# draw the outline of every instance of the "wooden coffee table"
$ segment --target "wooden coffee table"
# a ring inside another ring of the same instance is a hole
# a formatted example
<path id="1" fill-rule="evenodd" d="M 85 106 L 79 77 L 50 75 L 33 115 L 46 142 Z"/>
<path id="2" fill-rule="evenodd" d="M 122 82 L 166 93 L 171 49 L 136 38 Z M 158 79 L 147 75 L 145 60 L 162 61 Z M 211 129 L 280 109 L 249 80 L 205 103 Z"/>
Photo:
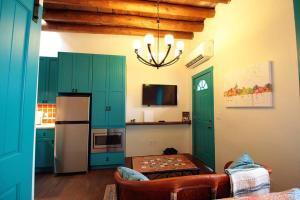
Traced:
<path id="1" fill-rule="evenodd" d="M 178 154 L 176 155 L 162 155 L 144 156 L 140 156 L 132 157 L 131 162 L 131 166 L 133 169 L 142 173 L 151 179 L 155 179 L 160 178 L 177 176 L 201 174 L 214 173 L 207 168 L 205 164 L 196 158 L 189 154 Z"/>

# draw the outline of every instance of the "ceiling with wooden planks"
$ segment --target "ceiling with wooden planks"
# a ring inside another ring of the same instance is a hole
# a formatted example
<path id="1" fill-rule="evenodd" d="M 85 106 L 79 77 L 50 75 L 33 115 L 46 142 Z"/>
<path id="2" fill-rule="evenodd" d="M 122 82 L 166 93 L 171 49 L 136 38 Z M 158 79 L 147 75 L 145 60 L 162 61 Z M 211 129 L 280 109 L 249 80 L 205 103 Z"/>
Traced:
<path id="1" fill-rule="evenodd" d="M 67 32 L 90 33 L 125 35 L 134 35 L 143 36 L 148 33 L 152 33 L 157 36 L 157 0 L 44 0 L 44 8 L 43 19 L 47 22 L 42 25 L 42 30 L 48 31 Z M 160 37 L 168 33 L 173 34 L 175 38 L 182 39 L 193 39 L 195 32 L 201 32 L 204 27 L 204 19 L 215 17 L 215 6 L 219 3 L 229 3 L 230 0 L 160 0 L 160 28 L 161 32 Z"/>

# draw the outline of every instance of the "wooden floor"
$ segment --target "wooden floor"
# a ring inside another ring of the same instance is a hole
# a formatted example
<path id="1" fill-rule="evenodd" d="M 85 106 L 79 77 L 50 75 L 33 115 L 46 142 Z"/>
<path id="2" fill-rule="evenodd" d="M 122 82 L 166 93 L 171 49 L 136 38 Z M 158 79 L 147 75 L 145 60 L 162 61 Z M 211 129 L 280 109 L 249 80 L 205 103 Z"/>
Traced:
<path id="1" fill-rule="evenodd" d="M 52 174 L 36 174 L 35 179 L 35 199 L 38 200 L 102 200 L 104 195 L 105 189 L 107 184 L 113 184 L 114 182 L 113 174 L 116 169 L 104 169 L 100 170 L 91 170 L 86 174 L 82 174 L 63 176 L 56 176 Z M 207 174 L 212 173 L 202 161 L 194 157 L 189 154 L 186 154 L 200 170 L 200 174 Z M 132 168 L 132 158 L 126 158 L 125 162 L 125 166 Z"/>
<path id="2" fill-rule="evenodd" d="M 114 182 L 113 175 L 114 169 L 104 169 L 102 170 L 90 170 L 87 174 L 83 174 L 64 176 L 55 176 L 52 174 L 37 174 L 35 178 L 35 199 L 38 200 L 102 200 L 104 195 L 105 188 L 107 184 L 113 184 Z"/>

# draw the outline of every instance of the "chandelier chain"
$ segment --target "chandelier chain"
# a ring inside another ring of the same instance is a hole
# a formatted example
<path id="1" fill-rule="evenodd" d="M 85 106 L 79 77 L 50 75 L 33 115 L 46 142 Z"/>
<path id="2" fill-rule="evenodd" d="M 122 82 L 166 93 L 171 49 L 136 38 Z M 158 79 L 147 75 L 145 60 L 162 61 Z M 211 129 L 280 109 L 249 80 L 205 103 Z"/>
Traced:
<path id="1" fill-rule="evenodd" d="M 157 35 L 158 33 L 157 42 L 157 62 L 159 62 L 159 48 L 160 42 L 159 44 L 160 40 L 159 42 L 160 34 L 160 17 L 159 13 L 160 9 L 160 4 L 159 0 L 157 0 L 157 23 L 158 31 Z"/>

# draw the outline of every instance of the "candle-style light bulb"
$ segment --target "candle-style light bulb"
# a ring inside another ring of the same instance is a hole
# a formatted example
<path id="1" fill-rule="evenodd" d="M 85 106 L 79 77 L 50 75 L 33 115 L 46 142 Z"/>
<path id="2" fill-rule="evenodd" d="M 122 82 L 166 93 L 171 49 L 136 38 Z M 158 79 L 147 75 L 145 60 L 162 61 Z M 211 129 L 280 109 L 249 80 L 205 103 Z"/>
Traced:
<path id="1" fill-rule="evenodd" d="M 184 49 L 184 42 L 182 41 L 178 41 L 176 45 L 177 46 L 176 49 L 183 51 Z"/>
<path id="2" fill-rule="evenodd" d="M 169 34 L 165 35 L 165 45 L 173 45 L 174 43 L 174 39 L 173 35 Z"/>
<path id="3" fill-rule="evenodd" d="M 139 51 L 141 48 L 141 44 L 140 40 L 134 40 L 133 45 L 134 49 Z"/>
<path id="4" fill-rule="evenodd" d="M 150 45 L 154 44 L 154 36 L 152 34 L 149 34 L 145 35 L 145 36 L 144 40 L 147 45 L 150 44 Z"/>

